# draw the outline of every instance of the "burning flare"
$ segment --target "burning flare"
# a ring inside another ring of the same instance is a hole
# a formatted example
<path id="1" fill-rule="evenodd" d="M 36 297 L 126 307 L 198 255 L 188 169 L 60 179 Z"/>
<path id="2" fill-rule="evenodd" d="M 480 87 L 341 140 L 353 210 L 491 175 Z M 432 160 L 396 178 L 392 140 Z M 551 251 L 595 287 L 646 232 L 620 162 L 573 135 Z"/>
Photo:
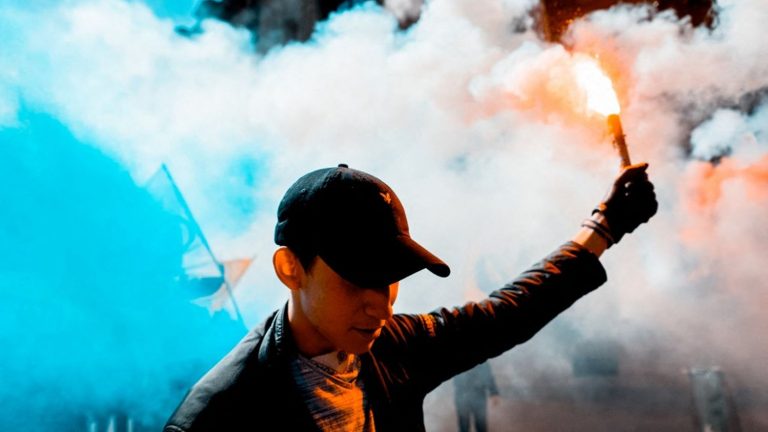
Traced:
<path id="1" fill-rule="evenodd" d="M 574 70 L 576 74 L 576 79 L 580 87 L 585 90 L 587 98 L 587 105 L 589 109 L 605 116 L 613 114 L 619 114 L 620 110 L 618 99 L 610 79 L 601 69 L 595 61 L 585 56 L 585 57 L 578 59 L 574 66 Z"/>
<path id="2" fill-rule="evenodd" d="M 577 83 L 586 92 L 588 109 L 607 117 L 608 126 L 613 137 L 613 143 L 619 154 L 621 168 L 631 165 L 620 117 L 620 106 L 612 82 L 595 61 L 586 56 L 577 60 L 574 66 Z"/>

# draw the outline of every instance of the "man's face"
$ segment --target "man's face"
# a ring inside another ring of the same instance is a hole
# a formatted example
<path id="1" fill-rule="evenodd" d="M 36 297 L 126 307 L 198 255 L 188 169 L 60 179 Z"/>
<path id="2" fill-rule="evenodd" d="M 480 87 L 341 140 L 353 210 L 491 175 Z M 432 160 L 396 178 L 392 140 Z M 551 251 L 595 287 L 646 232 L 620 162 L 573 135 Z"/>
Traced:
<path id="1" fill-rule="evenodd" d="M 393 316 L 392 308 L 398 292 L 398 282 L 388 286 L 374 287 L 360 287 L 344 279 L 329 267 L 319 256 L 306 273 L 306 282 L 298 293 L 297 313 L 306 319 L 303 341 L 307 351 L 307 340 L 317 343 L 304 354 L 317 355 L 332 351 L 341 350 L 354 354 L 361 354 L 368 351 L 379 336 L 387 320 Z"/>

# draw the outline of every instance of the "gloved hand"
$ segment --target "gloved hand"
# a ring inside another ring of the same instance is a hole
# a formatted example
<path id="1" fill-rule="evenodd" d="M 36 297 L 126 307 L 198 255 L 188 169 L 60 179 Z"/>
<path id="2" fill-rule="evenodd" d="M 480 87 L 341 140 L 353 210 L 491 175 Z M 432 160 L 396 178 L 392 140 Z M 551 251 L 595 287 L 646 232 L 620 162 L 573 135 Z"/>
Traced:
<path id="1" fill-rule="evenodd" d="M 599 212 L 604 216 L 608 231 L 613 239 L 613 243 L 620 241 L 624 234 L 633 232 L 639 225 L 648 221 L 656 212 L 658 207 L 653 184 L 649 181 L 646 171 L 648 167 L 648 163 L 642 163 L 625 167 L 614 182 L 612 187 L 602 202 L 593 210 L 593 215 Z"/>

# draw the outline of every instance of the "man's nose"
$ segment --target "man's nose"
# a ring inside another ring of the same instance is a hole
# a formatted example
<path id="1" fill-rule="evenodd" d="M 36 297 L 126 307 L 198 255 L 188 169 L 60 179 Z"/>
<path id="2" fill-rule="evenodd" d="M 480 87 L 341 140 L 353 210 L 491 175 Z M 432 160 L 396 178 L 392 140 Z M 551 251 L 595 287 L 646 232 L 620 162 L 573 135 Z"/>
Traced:
<path id="1" fill-rule="evenodd" d="M 366 296 L 365 310 L 366 314 L 379 320 L 385 321 L 393 316 L 393 305 L 396 295 L 390 287 L 383 287 L 385 288 L 367 289 Z"/>

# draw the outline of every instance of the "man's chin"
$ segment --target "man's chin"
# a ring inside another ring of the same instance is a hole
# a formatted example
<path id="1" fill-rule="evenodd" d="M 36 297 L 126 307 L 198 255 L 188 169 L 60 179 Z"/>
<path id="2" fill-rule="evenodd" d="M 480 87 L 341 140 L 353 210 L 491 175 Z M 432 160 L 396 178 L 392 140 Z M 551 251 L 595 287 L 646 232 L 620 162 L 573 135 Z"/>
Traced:
<path id="1" fill-rule="evenodd" d="M 351 338 L 347 340 L 348 343 L 344 350 L 349 353 L 359 355 L 368 352 L 381 334 L 382 328 L 370 329 L 353 328 L 351 331 Z"/>

